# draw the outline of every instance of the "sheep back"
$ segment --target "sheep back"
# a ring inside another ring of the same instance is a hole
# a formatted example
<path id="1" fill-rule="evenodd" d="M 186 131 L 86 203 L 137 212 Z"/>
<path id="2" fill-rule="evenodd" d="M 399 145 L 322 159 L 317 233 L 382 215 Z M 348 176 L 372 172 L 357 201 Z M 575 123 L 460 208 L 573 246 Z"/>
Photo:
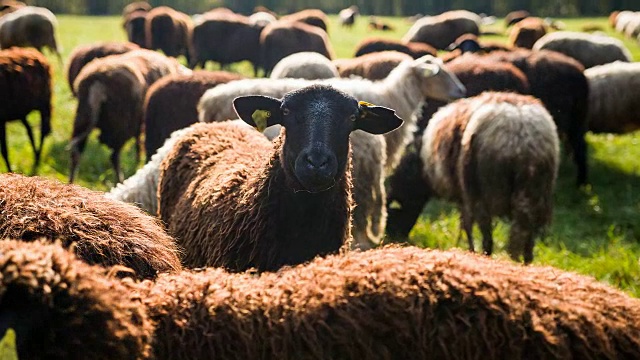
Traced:
<path id="1" fill-rule="evenodd" d="M 40 50 L 46 46 L 60 57 L 60 52 L 58 48 L 55 36 L 55 28 L 57 25 L 57 20 L 54 14 L 49 10 L 42 7 L 26 6 L 17 9 L 17 10 L 4 16 L 0 20 L 0 49 L 5 49 L 13 46 L 28 47 L 34 47 Z"/>
<path id="2" fill-rule="evenodd" d="M 257 276 L 250 274 L 226 274 L 220 268 L 163 276 L 156 282 L 146 282 L 142 298 L 157 325 L 153 347 L 157 359 L 194 359 L 211 357 L 242 359 L 260 358 L 295 359 L 379 359 L 383 358 L 458 359 L 472 358 L 480 354 L 487 358 L 637 358 L 640 354 L 640 301 L 591 278 L 550 267 L 522 266 L 459 251 L 424 250 L 412 247 L 389 247 L 381 249 L 315 259 L 311 263 Z"/>
<path id="3" fill-rule="evenodd" d="M 127 34 L 128 41 L 137 45 L 142 48 L 147 48 L 147 39 L 145 31 L 146 15 L 148 11 L 135 11 L 127 15 L 124 19 L 124 27 Z"/>
<path id="4" fill-rule="evenodd" d="M 187 62 L 189 62 L 189 46 L 192 28 L 190 16 L 166 6 L 161 6 L 152 9 L 147 13 L 145 23 L 145 35 L 147 43 L 147 48 L 154 50 L 159 49 L 163 51 L 166 56 L 176 57 L 184 54 L 187 58 Z"/>
<path id="5" fill-rule="evenodd" d="M 516 23 L 510 32 L 508 41 L 511 46 L 531 49 L 537 40 L 543 37 L 547 32 L 546 25 L 542 19 L 535 17 L 528 17 Z"/>
<path id="6" fill-rule="evenodd" d="M 479 28 L 482 20 L 477 14 L 464 10 L 457 10 L 443 13 L 437 16 L 425 17 L 420 19 L 415 22 L 402 39 L 403 42 L 422 42 L 430 45 L 439 50 L 445 49 L 461 35 L 467 33 L 479 35 Z"/>
<path id="7" fill-rule="evenodd" d="M 381 38 L 364 38 L 356 47 L 355 57 L 359 57 L 367 54 L 385 51 L 398 51 L 409 55 L 415 59 L 419 58 L 425 55 L 437 56 L 437 50 L 430 45 L 419 42 L 413 42 L 403 43 L 393 40 Z"/>
<path id="8" fill-rule="evenodd" d="M 270 77 L 275 79 L 280 78 L 301 78 L 310 80 L 331 78 L 340 76 L 335 65 L 327 58 L 321 54 L 314 52 L 299 52 L 287 56 L 280 60 L 274 67 L 271 73 Z"/>
<path id="9" fill-rule="evenodd" d="M 31 178 L 12 174 L 0 175 L 0 214 L 0 233 L 6 237 L 31 241 L 41 238 L 61 240 L 64 247 L 73 246 L 77 256 L 88 263 L 106 266 L 123 265 L 135 271 L 137 278 L 153 278 L 160 272 L 176 271 L 181 268 L 178 251 L 172 238 L 165 233 L 158 221 L 130 205 L 106 199 L 103 194 L 75 186 L 35 177 Z"/>
<path id="10" fill-rule="evenodd" d="M 279 19 L 282 21 L 297 21 L 302 22 L 311 26 L 317 27 L 327 32 L 329 20 L 326 14 L 322 10 L 316 9 L 306 9 L 294 13 L 283 16 Z"/>

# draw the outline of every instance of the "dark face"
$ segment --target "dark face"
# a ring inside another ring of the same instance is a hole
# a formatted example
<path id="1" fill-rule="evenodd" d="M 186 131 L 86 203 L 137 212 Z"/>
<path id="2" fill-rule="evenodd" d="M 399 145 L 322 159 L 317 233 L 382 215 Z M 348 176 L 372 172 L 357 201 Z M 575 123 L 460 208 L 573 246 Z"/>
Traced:
<path id="1" fill-rule="evenodd" d="M 286 174 L 296 180 L 305 191 L 318 192 L 331 188 L 345 173 L 349 152 L 349 135 L 355 128 L 376 134 L 381 134 L 397 128 L 403 122 L 389 109 L 360 103 L 354 98 L 329 86 L 314 85 L 285 94 L 282 100 L 259 96 L 240 97 L 234 100 L 234 107 L 241 118 L 251 125 L 256 126 L 261 130 L 265 127 L 277 124 L 283 125 L 286 130 L 286 137 L 281 157 Z"/>

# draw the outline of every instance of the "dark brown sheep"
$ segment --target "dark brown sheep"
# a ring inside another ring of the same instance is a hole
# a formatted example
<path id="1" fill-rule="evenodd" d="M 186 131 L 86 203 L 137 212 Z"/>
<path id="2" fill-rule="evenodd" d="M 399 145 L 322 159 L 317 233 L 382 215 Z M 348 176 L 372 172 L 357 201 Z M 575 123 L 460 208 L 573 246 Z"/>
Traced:
<path id="1" fill-rule="evenodd" d="M 94 59 L 108 56 L 122 54 L 134 50 L 139 49 L 139 46 L 133 43 L 127 42 L 104 42 L 88 45 L 82 45 L 75 48 L 70 55 L 67 67 L 67 77 L 69 85 L 73 95 L 76 95 L 73 86 L 76 78 L 84 66 Z"/>
<path id="2" fill-rule="evenodd" d="M 131 14 L 137 11 L 141 11 L 146 12 L 151 11 L 152 7 L 148 2 L 144 1 L 138 1 L 130 3 L 123 7 L 122 16 L 124 18 L 126 18 Z"/>
<path id="3" fill-rule="evenodd" d="M 189 65 L 192 69 L 198 66 L 204 68 L 207 61 L 214 61 L 220 63 L 222 69 L 232 63 L 247 60 L 252 63 L 256 77 L 260 64 L 260 33 L 264 27 L 262 25 L 252 24 L 247 17 L 219 11 L 205 14 L 194 26 L 191 44 L 191 61 Z"/>
<path id="4" fill-rule="evenodd" d="M 480 33 L 479 29 L 482 19 L 477 14 L 464 10 L 447 11 L 436 16 L 423 17 L 415 22 L 402 39 L 403 42 L 422 42 L 430 45 L 440 50 L 446 49 L 457 38 L 465 33 L 469 33 L 477 35 Z"/>
<path id="5" fill-rule="evenodd" d="M 188 15 L 166 6 L 162 6 L 151 9 L 147 14 L 145 21 L 145 35 L 148 49 L 155 50 L 162 50 L 166 56 L 177 57 L 181 55 L 185 56 L 187 63 L 190 62 L 189 46 L 193 25 L 191 19 Z"/>
<path id="6" fill-rule="evenodd" d="M 519 68 L 527 77 L 529 81 L 531 94 L 541 100 L 552 115 L 561 136 L 565 138 L 567 147 L 572 154 L 577 168 L 576 185 L 584 185 L 588 181 L 586 132 L 588 128 L 587 115 L 589 92 L 588 82 L 584 74 L 584 67 L 576 60 L 563 54 L 547 50 L 533 51 L 525 49 L 519 49 L 509 52 L 496 51 L 485 55 L 487 60 L 508 62 Z"/>
<path id="7" fill-rule="evenodd" d="M 44 139 L 51 131 L 51 110 L 52 78 L 50 65 L 45 57 L 39 52 L 33 49 L 19 48 L 15 47 L 0 51 L 0 149 L 8 171 L 12 171 L 9 160 L 7 144 L 6 127 L 7 122 L 19 119 L 26 128 L 35 155 L 34 166 L 34 172 L 38 167 Z M 41 120 L 40 133 L 40 147 L 36 146 L 32 130 L 26 119 L 28 114 L 34 110 L 39 111 Z"/>
<path id="8" fill-rule="evenodd" d="M 281 17 L 280 20 L 285 21 L 297 21 L 305 23 L 309 25 L 314 26 L 320 28 L 326 32 L 328 32 L 328 27 L 327 25 L 329 22 L 327 15 L 322 11 L 318 9 L 306 9 L 298 12 L 286 15 Z"/>
<path id="9" fill-rule="evenodd" d="M 404 53 L 395 51 L 383 51 L 368 54 L 349 59 L 338 59 L 333 61 L 336 66 L 341 77 L 359 76 L 371 80 L 381 80 L 387 77 L 391 71 L 403 61 L 407 60 L 411 61 L 412 57 Z"/>
<path id="10" fill-rule="evenodd" d="M 33 241 L 40 238 L 61 241 L 63 246 L 68 247 L 72 246 L 77 256 L 88 263 L 106 266 L 123 265 L 133 270 L 137 278 L 153 278 L 159 273 L 179 270 L 181 267 L 177 249 L 173 239 L 167 235 L 157 220 L 147 215 L 132 205 L 106 199 L 103 194 L 79 187 L 41 178 L 9 174 L 0 175 L 0 234 L 4 237 Z"/>
<path id="11" fill-rule="evenodd" d="M 531 49 L 537 40 L 544 36 L 547 32 L 547 27 L 543 19 L 535 17 L 528 17 L 517 23 L 513 27 L 510 32 L 508 41 L 511 46 Z"/>
<path id="12" fill-rule="evenodd" d="M 144 105 L 145 151 L 148 162 L 151 157 L 170 135 L 174 131 L 188 126 L 198 121 L 197 104 L 200 98 L 205 91 L 219 84 L 244 78 L 240 75 L 226 72 L 195 71 L 192 75 L 176 75 L 166 76 L 152 85 L 148 90 Z"/>
<path id="13" fill-rule="evenodd" d="M 181 137 L 161 164 L 158 193 L 160 217 L 185 249 L 184 264 L 191 267 L 220 266 L 233 271 L 242 271 L 253 267 L 260 271 L 273 271 L 285 265 L 299 264 L 317 256 L 337 252 L 350 241 L 352 201 L 351 194 L 351 163 L 349 134 L 356 129 L 379 135 L 399 127 L 402 123 L 393 110 L 357 102 L 353 97 L 326 85 L 313 85 L 287 93 L 282 100 L 261 96 L 237 97 L 233 103 L 239 117 L 251 125 L 261 128 L 281 124 L 285 130 L 273 144 L 260 133 L 244 125 L 226 122 L 194 125 L 193 131 Z"/>
<path id="14" fill-rule="evenodd" d="M 106 269 L 85 264 L 57 244 L 48 244 L 44 242 L 27 242 L 3 239 L 0 243 L 0 334 L 4 334 L 9 327 L 15 331 L 18 357 L 24 359 L 143 359 L 151 354 L 151 344 L 154 327 L 139 299 L 135 295 L 137 289 L 133 282 L 111 278 Z"/>
<path id="15" fill-rule="evenodd" d="M 112 149 L 111 161 L 115 171 L 116 183 L 123 180 L 119 159 L 121 147 L 132 137 L 136 140 L 137 157 L 140 155 L 140 137 L 143 120 L 143 110 L 144 100 L 148 87 L 163 76 L 183 72 L 183 68 L 176 60 L 150 50 L 140 49 L 123 54 L 97 59 L 86 65 L 75 80 L 74 89 L 78 97 L 78 105 L 74 122 L 71 144 L 71 166 L 69 181 L 73 182 L 81 155 L 89 135 L 95 126 L 101 130 L 99 140 Z"/>
<path id="16" fill-rule="evenodd" d="M 147 11 L 136 11 L 129 14 L 124 20 L 124 28 L 127 34 L 128 41 L 137 45 L 142 48 L 147 48 L 147 40 L 145 32 L 145 27 Z"/>
<path id="17" fill-rule="evenodd" d="M 319 53 L 332 60 L 335 57 L 328 35 L 325 31 L 313 26 L 300 22 L 278 21 L 265 26 L 260 36 L 260 54 L 261 64 L 264 70 L 266 76 L 268 76 L 273 68 L 280 60 L 293 53 L 309 51 Z"/>
<path id="18" fill-rule="evenodd" d="M 433 47 L 427 44 L 416 42 L 401 43 L 401 42 L 389 39 L 379 38 L 374 37 L 372 38 L 367 38 L 361 41 L 356 47 L 355 57 L 359 57 L 366 54 L 384 51 L 398 51 L 409 55 L 415 59 L 419 58 L 425 55 L 437 56 L 437 50 Z"/>
<path id="19" fill-rule="evenodd" d="M 57 25 L 57 20 L 54 14 L 46 8 L 33 6 L 17 7 L 17 9 L 3 16 L 0 22 L 0 49 L 6 49 L 14 46 L 25 47 L 33 47 L 41 51 L 46 47 L 55 53 L 61 64 L 62 61 L 56 40 L 55 33 L 55 29 Z"/>
<path id="20" fill-rule="evenodd" d="M 524 10 L 518 10 L 510 12 L 505 16 L 504 22 L 505 20 L 505 26 L 508 27 L 514 25 L 519 22 L 526 18 L 530 17 L 531 15 L 528 11 Z"/>
<path id="21" fill-rule="evenodd" d="M 144 282 L 140 297 L 149 309 L 149 315 L 156 323 L 153 348 L 156 359 L 203 359 L 207 358 L 236 359 L 501 359 L 632 359 L 640 357 L 640 300 L 588 277 L 550 267 L 524 266 L 461 252 L 388 247 L 381 249 L 315 259 L 311 263 L 257 276 L 250 274 L 227 274 L 221 268 L 163 276 L 156 282 Z"/>

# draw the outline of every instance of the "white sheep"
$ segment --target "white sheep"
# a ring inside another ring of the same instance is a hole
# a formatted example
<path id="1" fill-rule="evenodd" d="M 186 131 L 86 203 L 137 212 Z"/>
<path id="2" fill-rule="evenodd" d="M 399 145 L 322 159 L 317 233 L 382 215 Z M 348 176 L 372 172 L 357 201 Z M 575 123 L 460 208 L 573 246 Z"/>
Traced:
<path id="1" fill-rule="evenodd" d="M 298 52 L 290 55 L 280 60 L 274 67 L 269 78 L 275 79 L 286 78 L 299 78 L 311 80 L 318 79 L 323 79 L 339 77 L 338 70 L 331 60 L 319 53 L 315 52 Z"/>
<path id="2" fill-rule="evenodd" d="M 596 133 L 625 133 L 640 129 L 640 63 L 614 62 L 585 70 L 585 75 L 589 84 L 589 103 L 587 115 L 589 130 Z"/>
<path id="3" fill-rule="evenodd" d="M 547 34 L 538 40 L 533 47 L 534 51 L 545 49 L 560 52 L 577 60 L 587 68 L 617 61 L 632 62 L 632 56 L 630 52 L 621 41 L 612 37 L 602 34 L 590 34 L 578 32 L 564 31 L 560 31 Z"/>

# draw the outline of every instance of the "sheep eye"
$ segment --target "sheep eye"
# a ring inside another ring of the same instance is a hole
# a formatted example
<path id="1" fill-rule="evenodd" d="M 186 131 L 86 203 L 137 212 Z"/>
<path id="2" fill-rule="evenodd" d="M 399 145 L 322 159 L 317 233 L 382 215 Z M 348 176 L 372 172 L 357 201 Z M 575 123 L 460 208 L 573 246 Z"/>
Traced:
<path id="1" fill-rule="evenodd" d="M 284 116 L 289 115 L 290 112 L 288 108 L 283 108 L 282 111 L 282 113 Z"/>
<path id="2" fill-rule="evenodd" d="M 356 116 L 357 115 L 353 114 L 349 116 L 349 120 L 353 122 L 356 121 Z"/>

